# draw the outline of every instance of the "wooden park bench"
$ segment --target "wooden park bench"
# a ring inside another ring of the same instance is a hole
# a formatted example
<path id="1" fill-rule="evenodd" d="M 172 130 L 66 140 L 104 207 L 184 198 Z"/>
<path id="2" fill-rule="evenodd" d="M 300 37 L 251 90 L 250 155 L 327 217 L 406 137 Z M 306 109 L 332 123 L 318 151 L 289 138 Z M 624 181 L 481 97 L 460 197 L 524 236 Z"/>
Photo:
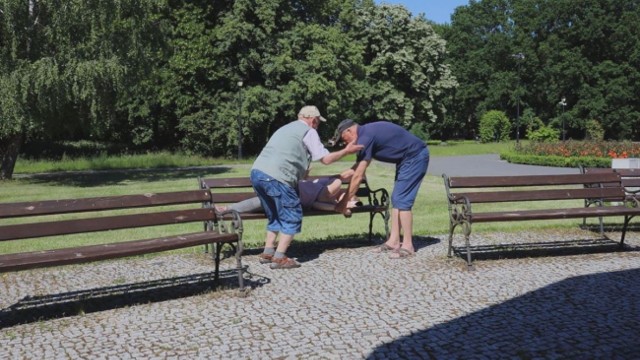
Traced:
<path id="1" fill-rule="evenodd" d="M 640 196 L 640 169 L 633 169 L 611 168 L 600 168 L 584 167 L 580 166 L 580 172 L 585 174 L 612 173 L 617 173 L 620 177 L 620 181 L 626 192 L 636 197 Z M 600 185 L 605 187 L 609 186 L 616 186 L 616 183 L 610 184 L 604 183 Z"/>
<path id="2" fill-rule="evenodd" d="M 119 258 L 209 244 L 216 245 L 213 254 L 215 270 L 214 279 L 218 280 L 223 245 L 229 245 L 235 251 L 236 267 L 240 290 L 244 290 L 241 257 L 243 249 L 241 220 L 238 214 L 231 211 L 225 215 L 231 219 L 226 221 L 218 217 L 211 205 L 211 193 L 206 190 L 185 191 L 72 199 L 9 203 L 0 203 L 0 241 L 17 241 L 36 238 L 50 237 L 51 244 L 64 244 L 71 239 L 69 235 L 168 225 L 175 225 L 179 228 L 167 227 L 159 228 L 155 232 L 164 234 L 183 231 L 190 226 L 177 224 L 195 223 L 192 230 L 177 235 L 161 236 L 149 239 L 117 241 L 95 245 L 88 245 L 47 250 L 4 254 L 0 254 L 0 272 L 14 271 Z M 104 234 L 107 238 L 122 237 L 117 235 Z"/>
<path id="3" fill-rule="evenodd" d="M 454 229 L 461 226 L 465 239 L 466 253 L 468 269 L 472 269 L 470 237 L 472 225 L 476 223 L 534 220 L 549 220 L 579 218 L 594 218 L 615 216 L 624 217 L 624 222 L 620 242 L 622 248 L 629 222 L 634 216 L 640 214 L 639 200 L 628 195 L 622 185 L 619 174 L 611 173 L 552 175 L 459 177 L 449 177 L 443 174 L 448 203 L 450 222 L 448 256 L 452 257 Z M 587 199 L 595 206 L 585 207 L 582 203 Z M 531 202 L 537 202 L 538 206 L 533 207 Z M 606 187 L 598 186 L 605 183 L 610 185 Z M 617 201 L 610 204 L 606 201 Z"/>
<path id="4" fill-rule="evenodd" d="M 212 203 L 215 205 L 226 205 L 239 202 L 257 196 L 248 177 L 236 177 L 232 178 L 212 178 L 200 179 L 201 188 L 212 191 Z M 373 230 L 373 221 L 376 215 L 380 215 L 384 221 L 385 235 L 385 240 L 389 233 L 389 196 L 387 190 L 383 188 L 372 190 L 367 182 L 364 178 L 356 194 L 356 196 L 365 204 L 351 209 L 353 214 L 357 214 L 364 213 L 369 214 L 369 232 L 368 239 L 372 242 Z M 333 211 L 310 209 L 303 209 L 303 216 L 343 215 Z M 264 212 L 256 212 L 254 213 L 242 213 L 241 215 L 243 220 L 261 219 L 266 219 Z M 320 178 L 323 176 L 312 176 L 307 179 L 315 179 Z M 348 182 L 343 180 L 343 186 L 347 186 Z"/>
<path id="5" fill-rule="evenodd" d="M 614 173 L 619 174 L 619 181 L 627 194 L 636 198 L 636 199 L 640 199 L 640 169 L 607 168 L 597 168 L 580 166 L 580 172 L 584 174 L 591 174 Z M 612 183 L 604 183 L 589 185 L 587 186 L 605 187 L 618 186 L 618 182 Z M 585 207 L 589 207 L 598 201 L 598 199 L 585 199 Z M 599 218 L 600 233 L 604 234 L 604 222 L 602 218 Z M 586 219 L 584 219 L 582 224 L 586 226 Z"/>

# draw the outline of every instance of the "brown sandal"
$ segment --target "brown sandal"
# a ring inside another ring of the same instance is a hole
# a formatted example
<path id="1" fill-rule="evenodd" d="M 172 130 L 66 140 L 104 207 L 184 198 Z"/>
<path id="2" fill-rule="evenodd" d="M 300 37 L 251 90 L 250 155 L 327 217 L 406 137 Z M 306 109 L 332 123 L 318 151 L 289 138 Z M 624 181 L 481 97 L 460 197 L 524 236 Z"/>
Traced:
<path id="1" fill-rule="evenodd" d="M 272 268 L 270 269 L 288 269 L 297 268 L 301 266 L 298 262 L 292 259 L 285 256 L 286 257 L 280 258 L 273 258 L 271 259 L 272 263 L 270 267 Z"/>
<path id="2" fill-rule="evenodd" d="M 273 262 L 272 261 L 273 255 L 269 254 L 261 253 L 259 256 L 259 261 L 261 264 L 265 264 Z"/>
<path id="3" fill-rule="evenodd" d="M 398 250 L 397 249 L 387 245 L 388 244 L 384 243 L 380 245 L 374 247 L 372 251 L 375 253 L 384 253 L 394 251 Z"/>
<path id="4" fill-rule="evenodd" d="M 399 248 L 398 250 L 393 252 L 390 257 L 392 259 L 402 259 L 414 256 L 415 254 L 415 252 L 413 252 L 404 248 Z"/>

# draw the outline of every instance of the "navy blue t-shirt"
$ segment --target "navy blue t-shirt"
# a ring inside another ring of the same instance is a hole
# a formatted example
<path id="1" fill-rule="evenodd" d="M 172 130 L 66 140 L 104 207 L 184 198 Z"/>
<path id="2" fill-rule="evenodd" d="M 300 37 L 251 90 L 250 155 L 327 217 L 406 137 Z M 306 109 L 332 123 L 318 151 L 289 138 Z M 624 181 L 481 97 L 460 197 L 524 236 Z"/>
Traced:
<path id="1" fill-rule="evenodd" d="M 418 153 L 427 146 L 423 141 L 402 127 L 393 123 L 385 121 L 379 121 L 358 126 L 358 139 L 356 143 L 365 147 L 357 153 L 357 161 L 376 159 L 383 162 L 398 164 L 404 159 Z"/>

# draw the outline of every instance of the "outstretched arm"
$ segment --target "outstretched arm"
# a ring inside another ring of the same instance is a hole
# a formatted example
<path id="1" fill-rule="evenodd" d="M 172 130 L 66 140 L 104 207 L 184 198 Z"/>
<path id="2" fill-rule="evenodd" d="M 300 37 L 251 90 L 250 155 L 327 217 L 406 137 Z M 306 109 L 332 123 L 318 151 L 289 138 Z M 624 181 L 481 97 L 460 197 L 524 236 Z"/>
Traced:
<path id="1" fill-rule="evenodd" d="M 354 171 L 346 194 L 336 206 L 336 212 L 343 213 L 346 217 L 351 213 L 347 207 L 349 199 L 355 196 L 360 185 L 364 177 L 366 170 L 370 163 L 370 160 L 363 160 L 353 166 Z"/>
<path id="2" fill-rule="evenodd" d="M 359 151 L 363 148 L 363 145 L 357 145 L 354 141 L 346 145 L 343 149 L 327 154 L 320 160 L 325 166 L 339 160 L 343 157 L 349 154 L 355 153 Z"/>

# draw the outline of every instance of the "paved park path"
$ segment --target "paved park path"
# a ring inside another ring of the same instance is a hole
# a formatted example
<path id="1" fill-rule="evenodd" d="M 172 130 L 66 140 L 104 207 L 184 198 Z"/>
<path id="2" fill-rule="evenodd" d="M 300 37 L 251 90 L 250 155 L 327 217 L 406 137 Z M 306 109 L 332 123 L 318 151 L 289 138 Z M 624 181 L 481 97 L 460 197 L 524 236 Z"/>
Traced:
<path id="1" fill-rule="evenodd" d="M 592 231 L 574 229 L 511 233 L 474 234 L 474 244 L 530 243 L 566 240 L 597 245 L 609 251 L 584 254 L 559 252 L 540 257 L 533 253 L 493 260 L 476 260 L 477 271 L 468 272 L 461 257 L 446 258 L 446 234 L 418 238 L 416 256 L 402 260 L 389 259 L 385 254 L 374 254 L 366 241 L 339 241 L 310 246 L 295 243 L 291 249 L 303 264 L 296 270 L 273 270 L 258 262 L 257 251 L 249 251 L 243 258 L 252 277 L 246 280 L 251 289 L 245 296 L 238 296 L 232 277 L 224 280 L 222 287 L 210 292 L 211 260 L 197 248 L 190 254 L 174 254 L 0 274 L 0 359 L 422 359 L 639 359 L 640 351 L 640 232 L 628 233 L 629 251 L 619 252 Z M 469 166 L 455 165 L 456 175 L 477 174 L 484 169 L 476 158 Z M 116 292 L 127 286 L 135 289 L 124 295 Z M 441 171 L 435 158 L 429 171 Z M 49 318 L 76 311 L 81 315 Z M 616 232 L 608 234 L 615 241 L 620 234 Z"/>

